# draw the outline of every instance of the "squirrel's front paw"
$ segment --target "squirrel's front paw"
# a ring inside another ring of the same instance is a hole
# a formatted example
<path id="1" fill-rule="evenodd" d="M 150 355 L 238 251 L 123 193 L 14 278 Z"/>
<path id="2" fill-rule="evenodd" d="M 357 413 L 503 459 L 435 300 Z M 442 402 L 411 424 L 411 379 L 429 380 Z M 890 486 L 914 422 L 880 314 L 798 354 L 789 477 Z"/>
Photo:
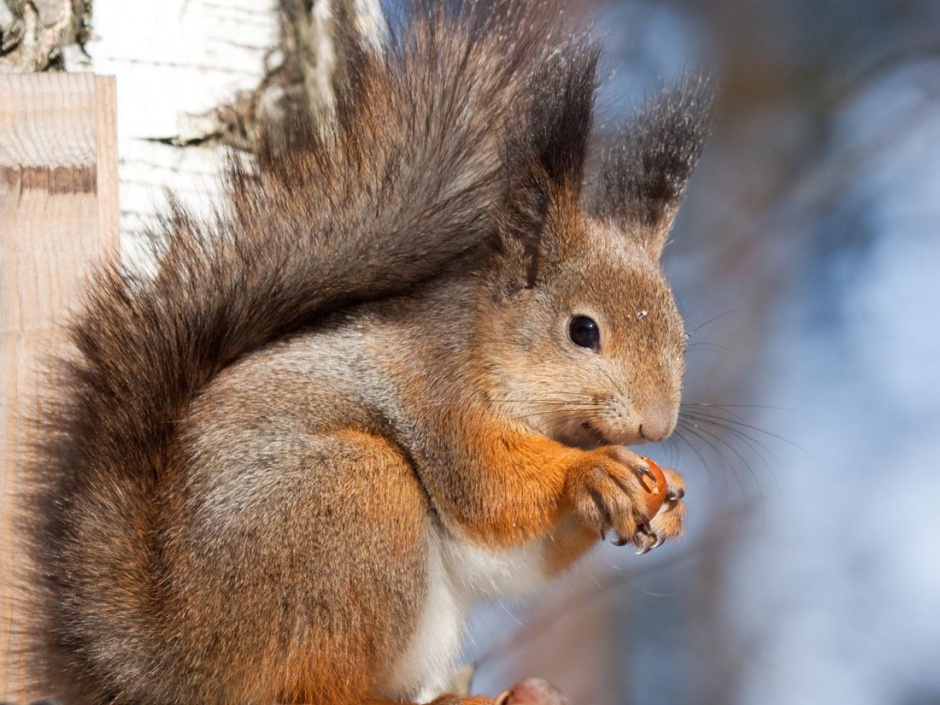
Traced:
<path id="1" fill-rule="evenodd" d="M 653 517 L 646 514 L 647 496 L 658 482 L 643 458 L 620 446 L 605 446 L 589 452 L 587 460 L 569 473 L 566 485 L 567 497 L 579 518 L 602 537 L 609 528 L 616 533 L 615 543 L 622 545 L 633 542 L 640 553 L 645 553 L 665 540 L 681 534 L 685 508 L 681 501 L 685 486 L 679 474 L 664 469 L 667 483 L 667 496 L 661 507 Z"/>

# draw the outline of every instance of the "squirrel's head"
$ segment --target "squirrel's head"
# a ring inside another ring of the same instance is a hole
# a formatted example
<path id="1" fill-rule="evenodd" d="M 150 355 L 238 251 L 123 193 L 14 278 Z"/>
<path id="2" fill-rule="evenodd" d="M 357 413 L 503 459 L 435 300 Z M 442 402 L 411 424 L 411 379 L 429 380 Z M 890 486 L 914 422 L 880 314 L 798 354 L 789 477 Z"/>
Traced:
<path id="1" fill-rule="evenodd" d="M 582 187 L 585 156 L 593 106 L 595 53 L 587 51 L 558 65 L 541 79 L 527 141 L 517 149 L 530 160 L 512 185 L 507 212 L 500 225 L 500 246 L 489 270 L 487 296 L 480 309 L 480 352 L 485 358 L 493 403 L 505 406 L 505 414 L 565 444 L 587 447 L 603 443 L 626 444 L 661 441 L 670 435 L 677 421 L 684 368 L 685 328 L 659 262 L 677 210 L 707 133 L 711 102 L 706 83 L 696 79 L 657 98 L 623 128 L 616 143 L 605 152 L 598 178 L 586 194 Z"/>

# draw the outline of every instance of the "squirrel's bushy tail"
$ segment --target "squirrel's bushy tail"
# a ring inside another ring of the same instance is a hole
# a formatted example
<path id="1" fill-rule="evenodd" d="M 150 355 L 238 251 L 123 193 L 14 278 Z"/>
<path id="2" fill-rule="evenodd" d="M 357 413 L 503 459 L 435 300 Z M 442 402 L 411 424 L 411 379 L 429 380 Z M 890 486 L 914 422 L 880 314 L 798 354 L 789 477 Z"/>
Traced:
<path id="1" fill-rule="evenodd" d="M 158 489 L 177 420 L 184 416 L 191 401 L 218 372 L 242 356 L 341 307 L 410 290 L 486 244 L 505 193 L 512 150 L 504 148 L 533 73 L 559 40 L 553 37 L 544 4 L 507 2 L 416 10 L 408 28 L 392 36 L 384 56 L 361 53 L 346 92 L 338 98 L 336 128 L 324 138 L 313 128 L 266 150 L 255 170 L 233 168 L 228 181 L 229 202 L 212 218 L 200 219 L 172 206 L 158 233 L 158 269 L 154 277 L 129 277 L 114 264 L 97 275 L 70 333 L 77 354 L 65 365 L 53 407 L 42 421 L 42 443 L 31 466 L 35 482 L 30 529 L 38 572 L 37 633 L 47 667 L 42 691 L 82 702 L 133 702 L 147 679 L 160 679 L 153 625 L 160 622 L 160 586 L 153 581 L 162 560 L 156 521 Z"/>

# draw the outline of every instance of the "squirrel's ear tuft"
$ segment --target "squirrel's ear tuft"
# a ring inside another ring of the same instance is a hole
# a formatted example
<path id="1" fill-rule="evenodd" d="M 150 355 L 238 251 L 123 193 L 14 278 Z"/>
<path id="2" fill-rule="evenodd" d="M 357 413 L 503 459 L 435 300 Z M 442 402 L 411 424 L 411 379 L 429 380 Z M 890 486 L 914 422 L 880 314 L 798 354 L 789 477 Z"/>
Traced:
<path id="1" fill-rule="evenodd" d="M 599 50 L 596 45 L 581 39 L 553 52 L 529 78 L 528 102 L 520 116 L 517 137 L 508 144 L 509 189 L 506 211 L 502 220 L 502 250 L 512 262 L 514 289 L 534 288 L 545 258 L 561 245 L 556 240 L 563 229 L 552 225 L 552 217 L 569 204 L 577 204 L 580 199 L 589 139 L 592 127 Z"/>
<path id="2" fill-rule="evenodd" d="M 605 151 L 600 172 L 600 178 L 591 202 L 592 215 L 611 221 L 643 240 L 647 251 L 656 259 L 661 255 L 689 180 L 703 149 L 711 124 L 714 102 L 714 83 L 706 77 L 696 76 L 685 79 L 677 88 L 665 91 L 646 105 L 639 114 L 624 125 L 616 142 Z"/>
<path id="3" fill-rule="evenodd" d="M 532 92 L 526 149 L 534 163 L 534 170 L 543 174 L 552 188 L 558 191 L 567 190 L 573 195 L 580 194 L 588 143 L 592 127 L 595 96 L 597 86 L 596 75 L 600 48 L 585 41 L 558 51 L 546 60 L 544 67 L 532 76 Z"/>

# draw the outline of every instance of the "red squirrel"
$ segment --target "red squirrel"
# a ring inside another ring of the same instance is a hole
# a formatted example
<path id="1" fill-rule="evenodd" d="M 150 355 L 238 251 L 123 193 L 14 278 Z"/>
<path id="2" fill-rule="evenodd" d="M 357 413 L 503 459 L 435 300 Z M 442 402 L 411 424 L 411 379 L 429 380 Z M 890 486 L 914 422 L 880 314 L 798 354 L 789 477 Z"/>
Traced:
<path id="1" fill-rule="evenodd" d="M 684 481 L 668 471 L 668 498 L 654 517 L 643 514 L 647 463 L 625 446 L 666 439 L 676 425 L 684 366 L 684 327 L 659 261 L 686 184 L 702 149 L 709 120 L 708 89 L 694 79 L 652 101 L 604 152 L 596 179 L 584 176 L 596 89 L 597 46 L 582 34 L 566 34 L 543 4 L 507 1 L 483 8 L 484 3 L 422 4 L 382 53 L 360 52 L 337 106 L 333 131 L 297 127 L 284 144 L 263 149 L 256 168 L 232 166 L 216 216 L 203 219 L 173 205 L 162 222 L 155 275 L 134 277 L 113 263 L 102 266 L 69 330 L 76 353 L 62 369 L 34 462 L 30 533 L 37 572 L 36 642 L 43 655 L 38 687 L 68 705 L 208 705 L 265 703 L 492 702 L 444 693 L 468 611 L 478 598 L 526 593 L 567 567 L 606 534 L 643 552 L 682 532 Z"/>

